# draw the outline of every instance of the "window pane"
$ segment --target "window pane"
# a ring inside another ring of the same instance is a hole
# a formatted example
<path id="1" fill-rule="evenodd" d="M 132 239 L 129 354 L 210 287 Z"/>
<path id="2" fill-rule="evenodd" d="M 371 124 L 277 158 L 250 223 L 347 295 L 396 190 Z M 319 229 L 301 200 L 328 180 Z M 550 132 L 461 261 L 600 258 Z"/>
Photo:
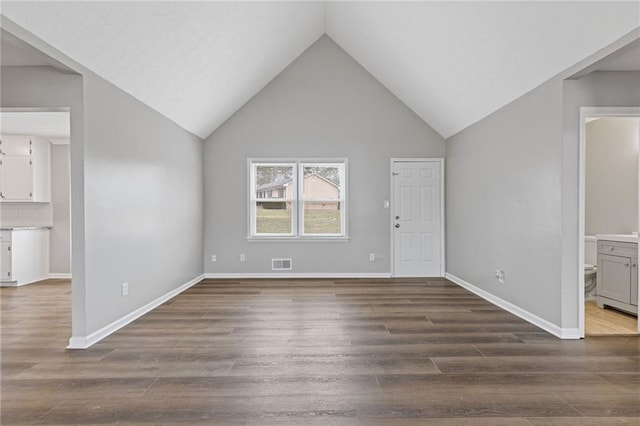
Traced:
<path id="1" fill-rule="evenodd" d="M 304 165 L 303 170 L 304 177 L 303 188 L 304 200 L 341 199 L 341 174 L 342 165 L 324 165 L 320 166 Z"/>
<path id="2" fill-rule="evenodd" d="M 290 200 L 294 197 L 293 178 L 294 166 L 262 166 L 260 165 L 255 167 L 255 178 L 256 198 L 267 199 L 282 199 Z"/>
<path id="3" fill-rule="evenodd" d="M 336 201 L 314 202 L 304 201 L 304 228 L 303 232 L 306 234 L 335 234 L 342 235 L 341 222 L 340 202 Z"/>
<path id="4" fill-rule="evenodd" d="M 258 201 L 256 204 L 256 233 L 261 234 L 292 234 L 292 203 L 289 201 L 275 202 Z"/>

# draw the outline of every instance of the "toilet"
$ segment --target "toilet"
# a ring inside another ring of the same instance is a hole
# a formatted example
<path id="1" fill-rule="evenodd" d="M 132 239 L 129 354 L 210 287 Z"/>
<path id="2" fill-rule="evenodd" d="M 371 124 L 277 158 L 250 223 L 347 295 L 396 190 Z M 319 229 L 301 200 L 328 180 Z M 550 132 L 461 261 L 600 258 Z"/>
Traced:
<path id="1" fill-rule="evenodd" d="M 585 301 L 595 301 L 596 299 L 597 268 L 595 265 L 597 262 L 597 244 L 595 236 L 585 236 L 584 247 L 585 261 L 584 270 L 585 292 Z"/>

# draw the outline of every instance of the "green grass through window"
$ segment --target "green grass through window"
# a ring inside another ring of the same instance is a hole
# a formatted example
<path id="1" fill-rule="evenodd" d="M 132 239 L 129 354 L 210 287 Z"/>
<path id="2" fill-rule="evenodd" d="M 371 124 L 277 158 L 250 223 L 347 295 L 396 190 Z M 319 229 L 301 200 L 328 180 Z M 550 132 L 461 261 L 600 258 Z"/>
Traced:
<path id="1" fill-rule="evenodd" d="M 291 225 L 291 211 L 283 209 L 269 209 L 257 208 L 256 213 L 256 231 L 260 234 L 289 234 L 292 232 Z M 308 234 L 341 234 L 340 211 L 336 210 L 305 210 L 304 215 L 304 232 Z"/>

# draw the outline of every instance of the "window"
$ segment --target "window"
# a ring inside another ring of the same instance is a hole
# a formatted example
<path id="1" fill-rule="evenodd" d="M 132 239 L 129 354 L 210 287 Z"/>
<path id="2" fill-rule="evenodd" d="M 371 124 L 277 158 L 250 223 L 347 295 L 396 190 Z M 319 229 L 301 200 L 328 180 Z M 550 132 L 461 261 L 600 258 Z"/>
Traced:
<path id="1" fill-rule="evenodd" d="M 249 160 L 249 205 L 250 209 L 249 226 L 249 238 L 309 239 L 345 238 L 347 234 L 346 229 L 346 177 L 347 160 L 322 161 L 312 160 Z"/>

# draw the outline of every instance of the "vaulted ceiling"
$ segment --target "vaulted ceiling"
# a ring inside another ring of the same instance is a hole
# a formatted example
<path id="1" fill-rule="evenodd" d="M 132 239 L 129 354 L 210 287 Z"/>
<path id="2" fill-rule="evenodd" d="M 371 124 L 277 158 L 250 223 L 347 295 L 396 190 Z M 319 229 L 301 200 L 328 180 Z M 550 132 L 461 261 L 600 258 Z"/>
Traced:
<path id="1" fill-rule="evenodd" d="M 1 13 L 59 50 L 190 131 L 204 138 L 211 133 L 315 41 L 326 33 L 403 102 L 445 138 L 481 119 L 567 68 L 640 26 L 640 2 L 615 2 L 572 1 L 564 2 L 442 2 L 434 1 L 412 2 L 165 2 L 3 2 Z"/>

